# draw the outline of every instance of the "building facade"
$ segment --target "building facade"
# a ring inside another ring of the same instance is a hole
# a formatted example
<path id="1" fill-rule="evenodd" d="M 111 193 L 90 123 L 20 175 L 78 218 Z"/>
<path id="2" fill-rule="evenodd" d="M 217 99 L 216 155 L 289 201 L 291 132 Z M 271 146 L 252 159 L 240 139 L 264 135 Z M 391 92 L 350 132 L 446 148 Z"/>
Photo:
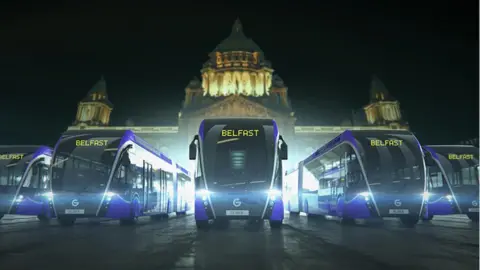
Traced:
<path id="1" fill-rule="evenodd" d="M 289 165 L 300 160 L 343 131 L 349 129 L 353 130 L 366 129 L 408 129 L 408 125 L 402 118 L 399 102 L 393 99 L 379 78 L 373 77 L 370 93 L 370 103 L 362 109 L 366 120 L 363 125 L 315 126 L 296 126 L 296 118 L 288 96 L 288 88 L 283 80 L 274 71 L 269 61 L 265 58 L 265 54 L 253 40 L 245 36 L 239 19 L 234 24 L 230 36 L 225 39 L 209 54 L 209 58 L 201 70 L 201 79 L 194 78 L 186 87 L 183 105 L 178 114 L 178 124 L 174 126 L 138 126 L 131 123 L 124 126 L 109 126 L 109 121 L 113 106 L 108 99 L 105 80 L 102 78 L 89 92 L 86 98 L 79 103 L 76 119 L 69 130 L 94 130 L 103 129 L 122 130 L 131 129 L 169 156 L 181 162 L 186 162 L 188 155 L 188 145 L 198 130 L 200 122 L 206 118 L 242 117 L 257 118 L 271 118 L 276 120 L 282 135 L 289 145 Z"/>

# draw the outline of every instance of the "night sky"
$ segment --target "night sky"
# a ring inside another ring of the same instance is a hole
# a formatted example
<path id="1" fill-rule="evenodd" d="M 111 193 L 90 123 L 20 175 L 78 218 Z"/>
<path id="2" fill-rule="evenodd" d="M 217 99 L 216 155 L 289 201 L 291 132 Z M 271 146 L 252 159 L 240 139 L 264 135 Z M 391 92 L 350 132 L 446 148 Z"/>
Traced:
<path id="1" fill-rule="evenodd" d="M 233 22 L 238 16 L 243 24 L 245 34 L 259 45 L 289 88 L 289 94 L 300 124 L 337 125 L 348 116 L 352 109 L 359 109 L 368 103 L 371 77 L 375 73 L 399 102 L 412 129 L 423 144 L 444 144 L 477 137 L 479 128 L 478 107 L 478 1 L 441 1 L 437 6 L 419 2 L 393 4 L 359 5 L 361 1 L 343 2 L 338 6 L 318 4 L 282 4 L 282 0 L 260 7 L 243 4 L 222 5 L 206 2 L 201 6 L 184 3 L 183 10 L 170 5 L 172 1 L 162 1 L 163 5 L 151 6 L 91 6 L 83 2 L 75 6 L 5 6 L 1 8 L 0 37 L 0 119 L 1 123 L 0 144 L 54 144 L 62 131 L 74 121 L 77 104 L 103 74 L 106 80 L 110 99 L 115 106 L 112 116 L 112 125 L 123 125 L 128 117 L 157 117 L 157 124 L 170 124 L 174 122 L 183 100 L 185 87 L 194 76 L 200 76 L 199 72 L 209 53 L 230 33 Z"/>

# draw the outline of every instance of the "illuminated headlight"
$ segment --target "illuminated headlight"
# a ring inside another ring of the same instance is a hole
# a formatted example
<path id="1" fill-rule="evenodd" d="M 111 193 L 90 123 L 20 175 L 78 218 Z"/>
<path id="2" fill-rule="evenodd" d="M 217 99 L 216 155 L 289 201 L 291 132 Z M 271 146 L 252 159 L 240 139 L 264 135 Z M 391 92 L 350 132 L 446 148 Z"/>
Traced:
<path id="1" fill-rule="evenodd" d="M 452 202 L 453 198 L 453 196 L 449 194 L 444 197 L 450 202 Z"/>
<path id="2" fill-rule="evenodd" d="M 116 193 L 112 192 L 107 192 L 105 195 L 107 201 L 109 201 L 116 195 L 117 195 Z"/>
<path id="3" fill-rule="evenodd" d="M 208 190 L 204 189 L 203 189 L 196 191 L 196 195 L 202 198 L 203 201 L 206 201 L 210 195 L 211 194 Z"/>
<path id="4" fill-rule="evenodd" d="M 19 203 L 23 201 L 24 196 L 23 195 L 19 195 L 16 200 L 17 203 Z"/>
<path id="5" fill-rule="evenodd" d="M 46 192 L 41 195 L 45 197 L 49 200 L 53 200 L 53 193 L 51 192 Z"/>
<path id="6" fill-rule="evenodd" d="M 424 192 L 422 195 L 424 200 L 427 201 L 428 201 L 431 194 L 428 192 Z"/>
<path id="7" fill-rule="evenodd" d="M 370 193 L 368 192 L 360 192 L 362 193 L 358 193 L 357 195 L 362 197 L 367 201 L 369 201 L 370 197 Z"/>
<path id="8" fill-rule="evenodd" d="M 281 197 L 281 193 L 282 194 L 280 190 L 275 189 L 271 189 L 268 191 L 268 195 L 270 199 L 270 200 L 274 201 L 275 200 L 279 197 Z"/>

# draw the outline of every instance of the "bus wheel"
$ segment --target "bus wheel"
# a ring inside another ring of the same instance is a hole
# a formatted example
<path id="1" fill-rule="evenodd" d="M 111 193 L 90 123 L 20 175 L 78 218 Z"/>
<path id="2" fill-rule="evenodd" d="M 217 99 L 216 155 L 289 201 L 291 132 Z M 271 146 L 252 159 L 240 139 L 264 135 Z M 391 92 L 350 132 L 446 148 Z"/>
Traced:
<path id="1" fill-rule="evenodd" d="M 4 214 L 0 214 L 0 218 L 1 220 L 4 216 Z"/>
<path id="2" fill-rule="evenodd" d="M 281 221 L 276 221 L 270 220 L 269 222 L 271 230 L 272 229 L 280 229 L 282 226 L 282 221 L 280 220 Z"/>
<path id="3" fill-rule="evenodd" d="M 205 230 L 209 228 L 209 224 L 208 220 L 196 220 L 196 225 L 198 230 L 199 229 Z"/>
<path id="4" fill-rule="evenodd" d="M 469 219 L 473 221 L 474 222 L 478 223 L 479 221 L 479 214 L 477 213 L 468 213 L 467 215 Z"/>
<path id="5" fill-rule="evenodd" d="M 412 216 L 408 216 L 406 217 L 400 217 L 400 221 L 401 221 L 403 225 L 409 228 L 413 228 L 418 223 L 419 219 L 418 217 Z"/>
<path id="6" fill-rule="evenodd" d="M 37 217 L 41 223 L 46 223 L 50 222 L 50 218 L 47 216 L 43 214 L 39 215 L 37 215 Z"/>
<path id="7" fill-rule="evenodd" d="M 290 216 L 293 216 L 291 217 L 295 216 L 299 216 L 299 212 L 290 212 Z"/>
<path id="8" fill-rule="evenodd" d="M 58 219 L 58 223 L 62 226 L 69 227 L 69 226 L 73 226 L 75 224 L 76 218 L 72 217 L 59 217 Z"/>

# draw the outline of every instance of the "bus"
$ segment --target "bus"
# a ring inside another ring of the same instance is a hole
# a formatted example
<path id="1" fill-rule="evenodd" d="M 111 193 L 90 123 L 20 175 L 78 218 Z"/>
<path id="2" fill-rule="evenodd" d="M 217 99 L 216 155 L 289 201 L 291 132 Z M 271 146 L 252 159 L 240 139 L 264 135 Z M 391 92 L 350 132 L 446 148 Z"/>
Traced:
<path id="1" fill-rule="evenodd" d="M 468 145 L 449 145 L 435 146 L 431 145 L 429 146 L 424 146 L 426 157 L 425 157 L 427 169 L 428 189 L 428 199 L 427 210 L 424 219 L 429 221 L 436 215 L 465 214 L 474 222 L 478 222 L 479 214 L 479 209 L 478 205 L 479 199 L 479 150 L 477 147 Z"/>
<path id="2" fill-rule="evenodd" d="M 351 131 L 347 130 L 326 144 L 302 161 L 294 168 L 286 173 L 284 190 L 289 212 L 293 215 L 303 212 L 309 215 L 334 216 L 341 218 L 342 224 L 352 224 L 355 219 L 361 219 L 391 217 L 398 217 L 406 226 L 411 227 L 415 226 L 424 210 L 426 187 L 426 179 L 423 151 L 414 135 L 408 131 L 400 130 Z"/>
<path id="3" fill-rule="evenodd" d="M 276 122 L 271 119 L 225 118 L 227 119 L 207 119 L 202 121 L 199 128 L 198 134 L 194 136 L 189 149 L 189 158 L 196 161 L 195 180 L 195 217 L 197 228 L 201 229 L 208 228 L 210 220 L 221 225 L 228 225 L 229 220 L 248 220 L 252 222 L 257 222 L 268 218 L 271 228 L 281 228 L 284 216 L 284 210 L 281 191 L 282 185 L 282 160 L 288 159 L 288 151 L 286 143 L 280 135 Z"/>
<path id="4" fill-rule="evenodd" d="M 24 145 L 22 146 L 0 146 L 0 219 L 6 214 L 21 215 L 36 215 L 40 221 L 49 221 L 52 217 L 52 197 L 49 189 L 48 176 L 48 168 L 51 162 L 52 149 L 45 146 Z"/>
<path id="5" fill-rule="evenodd" d="M 90 217 L 99 217 L 119 219 L 121 224 L 134 224 L 140 216 L 149 216 L 153 219 L 163 218 L 174 212 L 181 214 L 186 212 L 186 204 L 179 203 L 186 200 L 185 194 L 178 194 L 178 187 L 184 187 L 186 182 L 191 182 L 191 174 L 162 153 L 155 149 L 132 131 L 84 131 L 68 131 L 62 135 L 54 149 L 52 165 L 50 170 L 51 188 L 53 195 L 53 203 L 56 216 L 61 225 L 70 226 L 74 224 L 77 218 Z"/>

